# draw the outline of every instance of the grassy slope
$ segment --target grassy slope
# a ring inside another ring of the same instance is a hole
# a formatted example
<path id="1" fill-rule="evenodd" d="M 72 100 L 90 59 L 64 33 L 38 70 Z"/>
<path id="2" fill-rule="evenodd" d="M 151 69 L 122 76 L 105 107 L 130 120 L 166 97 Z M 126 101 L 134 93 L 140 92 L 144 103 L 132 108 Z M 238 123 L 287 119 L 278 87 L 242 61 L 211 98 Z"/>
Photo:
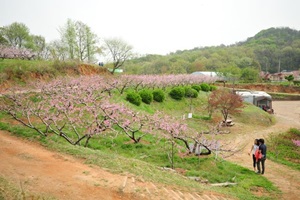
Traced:
<path id="1" fill-rule="evenodd" d="M 300 170 L 300 147 L 293 143 L 293 139 L 294 140 L 300 141 L 300 130 L 294 128 L 289 130 L 289 131 L 275 136 L 271 136 L 268 140 L 269 146 L 269 150 L 268 157 L 272 160 L 279 163 L 289 166 L 294 169 L 299 170 Z"/>

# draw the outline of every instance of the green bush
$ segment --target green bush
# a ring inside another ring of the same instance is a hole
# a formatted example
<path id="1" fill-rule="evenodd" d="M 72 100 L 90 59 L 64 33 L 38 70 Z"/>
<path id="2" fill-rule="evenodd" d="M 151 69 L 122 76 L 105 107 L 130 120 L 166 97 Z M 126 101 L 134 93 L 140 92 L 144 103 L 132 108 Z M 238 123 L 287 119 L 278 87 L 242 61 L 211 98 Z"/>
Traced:
<path id="1" fill-rule="evenodd" d="M 203 84 L 200 84 L 201 90 L 205 92 L 206 92 L 210 91 L 210 87 L 209 84 L 205 83 L 201 83 Z"/>
<path id="2" fill-rule="evenodd" d="M 149 104 L 153 101 L 153 95 L 151 91 L 149 90 L 144 89 L 140 91 L 139 94 L 141 98 L 144 103 Z"/>
<path id="3" fill-rule="evenodd" d="M 218 88 L 214 85 L 210 85 L 210 91 L 213 91 L 217 89 Z"/>
<path id="4" fill-rule="evenodd" d="M 126 100 L 135 105 L 139 106 L 141 104 L 142 100 L 141 96 L 137 93 L 132 91 L 130 92 L 128 92 L 126 96 Z"/>
<path id="5" fill-rule="evenodd" d="M 174 87 L 170 92 L 169 94 L 173 99 L 180 100 L 185 96 L 185 89 L 183 87 L 179 86 L 178 87 Z"/>
<path id="6" fill-rule="evenodd" d="M 300 136 L 300 129 L 294 128 L 290 128 L 289 131 L 289 133 Z"/>
<path id="7" fill-rule="evenodd" d="M 194 89 L 191 87 L 185 87 L 185 96 L 191 98 L 197 98 L 198 96 L 198 91 Z"/>
<path id="8" fill-rule="evenodd" d="M 197 85 L 193 85 L 192 88 L 196 90 L 198 93 L 201 89 L 201 86 Z"/>
<path id="9" fill-rule="evenodd" d="M 165 95 L 164 91 L 160 89 L 157 89 L 153 91 L 153 99 L 158 102 L 163 102 L 165 99 Z"/>

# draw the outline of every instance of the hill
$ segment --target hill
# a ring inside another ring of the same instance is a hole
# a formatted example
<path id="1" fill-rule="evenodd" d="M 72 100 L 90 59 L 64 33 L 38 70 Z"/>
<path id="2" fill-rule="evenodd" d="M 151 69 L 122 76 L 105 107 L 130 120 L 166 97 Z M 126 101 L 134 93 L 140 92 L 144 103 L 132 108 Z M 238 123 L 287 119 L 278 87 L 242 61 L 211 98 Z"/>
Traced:
<path id="1" fill-rule="evenodd" d="M 177 73 L 191 73 L 195 71 L 221 71 L 229 67 L 235 67 L 242 70 L 248 68 L 254 69 L 258 71 L 267 71 L 272 73 L 284 70 L 291 71 L 300 69 L 300 31 L 289 28 L 271 28 L 261 31 L 254 36 L 248 38 L 248 39 L 229 46 L 221 45 L 220 46 L 195 48 L 190 50 L 180 50 L 165 56 L 153 55 L 149 55 L 131 60 L 125 64 L 127 73 L 144 74 Z"/>

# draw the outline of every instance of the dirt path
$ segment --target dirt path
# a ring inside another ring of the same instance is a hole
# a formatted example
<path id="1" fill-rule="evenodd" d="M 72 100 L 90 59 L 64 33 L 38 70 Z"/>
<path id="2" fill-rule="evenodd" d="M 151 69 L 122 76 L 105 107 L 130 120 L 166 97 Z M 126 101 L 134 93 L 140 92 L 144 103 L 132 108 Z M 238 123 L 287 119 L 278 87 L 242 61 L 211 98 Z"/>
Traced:
<path id="1" fill-rule="evenodd" d="M 180 191 L 183 189 L 144 181 L 140 180 L 129 174 L 113 174 L 102 169 L 96 166 L 88 166 L 84 164 L 82 160 L 76 159 L 70 156 L 65 155 L 50 151 L 35 143 L 12 136 L 8 132 L 0 131 L 0 176 L 17 186 L 20 192 L 27 192 L 26 199 L 43 199 L 48 198 L 52 199 L 69 200 L 73 199 L 80 200 L 98 199 L 105 200 L 135 200 L 140 199 L 163 200 L 167 199 L 180 200 L 186 199 L 197 200 L 224 200 L 228 199 L 221 195 L 207 191 Z M 23 199 L 22 194 L 18 194 L 18 199 Z M 0 186 L 0 191 L 3 190 Z"/>
<path id="2" fill-rule="evenodd" d="M 271 135 L 287 130 L 292 127 L 296 128 L 300 128 L 300 101 L 273 101 L 273 107 L 275 111 L 275 115 L 277 119 L 277 123 L 273 126 L 263 130 L 255 130 L 247 135 L 243 134 L 235 138 L 235 144 L 239 144 L 243 147 L 242 151 L 227 159 L 250 169 L 253 169 L 251 157 L 248 154 L 255 138 L 266 138 Z M 271 161 L 267 159 L 266 162 L 266 167 L 265 176 L 279 188 L 283 193 L 283 199 L 300 199 L 300 172 L 289 168 L 285 166 Z"/>
<path id="3" fill-rule="evenodd" d="M 0 165 L 0 175 L 6 177 L 15 183 L 18 183 L 22 189 L 38 196 L 42 194 L 48 197 L 52 197 L 60 199 L 83 199 L 88 199 L 83 194 L 89 195 L 89 199 L 97 199 L 99 198 L 107 200 L 113 199 L 117 200 L 122 199 L 135 199 L 131 195 L 119 193 L 116 187 L 121 184 L 122 176 L 114 175 L 110 181 L 114 181 L 114 185 L 110 185 L 105 178 L 109 173 L 103 170 L 99 169 L 96 170 L 83 164 L 74 158 L 49 151 L 36 144 L 13 137 L 7 133 L 1 132 L 0 135 L 0 156 L 1 160 Z M 105 188 L 103 182 L 105 182 L 109 187 Z"/>

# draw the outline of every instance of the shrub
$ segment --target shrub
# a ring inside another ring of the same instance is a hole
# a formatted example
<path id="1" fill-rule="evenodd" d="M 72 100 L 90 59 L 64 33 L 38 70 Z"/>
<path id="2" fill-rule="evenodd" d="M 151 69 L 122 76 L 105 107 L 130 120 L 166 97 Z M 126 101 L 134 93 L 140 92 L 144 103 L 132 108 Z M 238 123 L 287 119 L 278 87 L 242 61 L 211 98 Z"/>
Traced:
<path id="1" fill-rule="evenodd" d="M 126 98 L 126 100 L 135 105 L 139 106 L 141 104 L 142 100 L 141 96 L 137 93 L 132 91 L 133 92 L 128 92 Z"/>
<path id="2" fill-rule="evenodd" d="M 198 93 L 201 89 L 201 86 L 197 85 L 193 85 L 192 88 L 196 90 Z"/>
<path id="3" fill-rule="evenodd" d="M 210 85 L 210 91 L 213 91 L 217 89 L 218 88 L 214 85 Z"/>
<path id="4" fill-rule="evenodd" d="M 300 136 L 300 129 L 294 128 L 290 128 L 289 131 L 289 133 Z"/>
<path id="5" fill-rule="evenodd" d="M 153 95 L 151 91 L 149 90 L 143 89 L 145 90 L 141 90 L 139 93 L 139 94 L 141 98 L 144 103 L 149 104 L 153 101 Z"/>
<path id="6" fill-rule="evenodd" d="M 158 102 L 163 102 L 165 99 L 165 95 L 164 91 L 160 89 L 157 89 L 153 91 L 153 99 Z"/>
<path id="7" fill-rule="evenodd" d="M 202 91 L 206 92 L 210 91 L 210 86 L 206 83 L 202 83 L 201 85 L 200 83 L 201 89 Z"/>
<path id="8" fill-rule="evenodd" d="M 185 87 L 185 96 L 191 98 L 197 98 L 198 96 L 198 91 L 190 87 Z"/>
<path id="9" fill-rule="evenodd" d="M 185 96 L 185 89 L 183 87 L 177 86 L 179 87 L 174 87 L 170 92 L 169 94 L 173 99 L 180 100 Z"/>

